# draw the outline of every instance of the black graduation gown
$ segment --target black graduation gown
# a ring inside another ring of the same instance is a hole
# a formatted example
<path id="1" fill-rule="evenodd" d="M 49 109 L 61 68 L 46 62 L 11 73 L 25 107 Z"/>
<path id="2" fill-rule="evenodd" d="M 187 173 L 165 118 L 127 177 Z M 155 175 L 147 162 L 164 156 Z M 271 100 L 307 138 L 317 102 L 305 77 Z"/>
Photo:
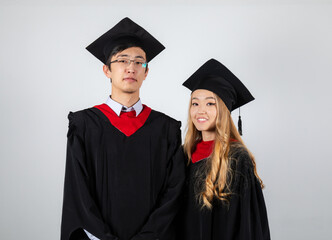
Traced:
<path id="1" fill-rule="evenodd" d="M 184 202 L 180 213 L 179 214 L 180 230 L 181 234 L 178 239 L 185 240 L 266 240 L 270 239 L 269 229 L 266 208 L 260 184 L 253 171 L 253 166 L 248 154 L 244 149 L 243 151 L 233 154 L 233 159 L 231 163 L 231 167 L 233 171 L 233 180 L 231 184 L 232 194 L 228 205 L 214 198 L 212 210 L 205 208 L 202 209 L 195 196 L 195 189 L 200 189 L 200 185 L 197 181 L 197 171 L 201 172 L 207 160 L 207 158 L 195 163 L 190 163 L 187 169 L 187 179 L 185 184 L 184 197 Z"/>
<path id="2" fill-rule="evenodd" d="M 177 157 L 177 154 L 183 155 L 179 149 L 181 142 L 180 127 L 181 123 L 159 112 L 152 110 L 144 125 L 128 138 L 110 123 L 109 119 L 96 107 L 68 114 L 69 123 L 63 209 L 61 232 L 61 240 L 69 240 L 88 239 L 82 229 L 86 230 L 101 240 L 139 240 L 174 239 L 174 232 L 173 219 L 177 212 L 178 207 L 178 199 L 184 182 L 185 168 L 182 157 Z"/>

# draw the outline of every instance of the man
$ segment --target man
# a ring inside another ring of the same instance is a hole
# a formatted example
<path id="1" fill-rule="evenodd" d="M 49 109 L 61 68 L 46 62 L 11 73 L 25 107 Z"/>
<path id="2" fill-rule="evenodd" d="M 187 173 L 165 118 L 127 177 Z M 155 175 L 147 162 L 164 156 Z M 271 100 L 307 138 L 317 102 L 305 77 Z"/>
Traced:
<path id="1" fill-rule="evenodd" d="M 178 200 L 184 180 L 184 166 L 179 148 L 181 144 L 180 123 L 162 113 L 153 110 L 140 102 L 139 91 L 142 83 L 148 74 L 148 62 L 163 50 L 164 46 L 160 43 L 144 29 L 129 19 L 125 18 L 86 48 L 90 52 L 105 64 L 103 70 L 106 76 L 111 79 L 112 90 L 111 95 L 105 103 L 88 109 L 69 114 L 69 123 L 66 167 L 61 235 L 62 240 L 74 239 L 131 240 L 170 240 L 175 238 L 173 220 L 178 208 Z"/>

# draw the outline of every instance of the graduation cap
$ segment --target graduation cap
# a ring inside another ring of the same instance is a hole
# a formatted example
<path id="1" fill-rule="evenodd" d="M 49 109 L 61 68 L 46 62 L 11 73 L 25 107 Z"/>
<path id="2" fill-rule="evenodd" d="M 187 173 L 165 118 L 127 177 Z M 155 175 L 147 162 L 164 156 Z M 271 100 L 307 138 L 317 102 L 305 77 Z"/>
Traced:
<path id="1" fill-rule="evenodd" d="M 218 61 L 214 59 L 210 59 L 205 63 L 182 84 L 193 92 L 198 89 L 205 89 L 213 92 L 219 96 L 225 104 L 230 112 L 240 107 L 253 100 L 254 98 L 249 91 L 245 86 L 231 71 Z M 239 132 L 242 136 L 242 125 L 241 116 L 239 116 L 239 123 L 238 121 Z"/>
<path id="2" fill-rule="evenodd" d="M 87 50 L 102 62 L 106 64 L 107 61 L 111 52 L 116 46 L 127 43 L 133 43 L 141 48 L 145 51 L 148 63 L 150 61 L 163 50 L 166 48 L 147 31 L 127 17 L 126 17 L 92 43 L 86 47 Z"/>

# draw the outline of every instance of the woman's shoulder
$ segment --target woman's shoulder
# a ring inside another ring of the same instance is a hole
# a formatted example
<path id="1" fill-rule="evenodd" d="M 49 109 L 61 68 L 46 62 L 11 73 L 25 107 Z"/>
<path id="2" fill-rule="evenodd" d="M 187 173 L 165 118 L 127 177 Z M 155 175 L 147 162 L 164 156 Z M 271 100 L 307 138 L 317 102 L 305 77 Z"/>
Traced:
<path id="1" fill-rule="evenodd" d="M 247 189 L 252 179 L 255 178 L 254 171 L 254 167 L 253 162 L 247 149 L 240 143 L 236 143 L 231 145 L 230 154 L 229 154 L 231 173 L 232 191 L 235 193 L 240 193 Z"/>
<path id="2" fill-rule="evenodd" d="M 232 170 L 235 170 L 244 173 L 248 171 L 249 170 L 253 169 L 253 162 L 247 149 L 241 143 L 237 142 L 231 144 L 230 149 L 229 156 Z"/>

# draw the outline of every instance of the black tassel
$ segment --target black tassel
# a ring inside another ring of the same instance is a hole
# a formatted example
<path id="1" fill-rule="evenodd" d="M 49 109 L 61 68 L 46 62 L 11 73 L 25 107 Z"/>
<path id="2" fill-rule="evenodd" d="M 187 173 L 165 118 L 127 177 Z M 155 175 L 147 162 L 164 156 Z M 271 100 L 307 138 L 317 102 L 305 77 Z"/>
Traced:
<path id="1" fill-rule="evenodd" d="M 238 123 L 238 131 L 241 136 L 242 136 L 242 123 L 241 116 L 239 116 Z"/>
<path id="2" fill-rule="evenodd" d="M 240 109 L 239 107 L 239 112 L 238 127 L 238 131 L 240 135 L 241 137 L 242 135 L 242 123 Z"/>

